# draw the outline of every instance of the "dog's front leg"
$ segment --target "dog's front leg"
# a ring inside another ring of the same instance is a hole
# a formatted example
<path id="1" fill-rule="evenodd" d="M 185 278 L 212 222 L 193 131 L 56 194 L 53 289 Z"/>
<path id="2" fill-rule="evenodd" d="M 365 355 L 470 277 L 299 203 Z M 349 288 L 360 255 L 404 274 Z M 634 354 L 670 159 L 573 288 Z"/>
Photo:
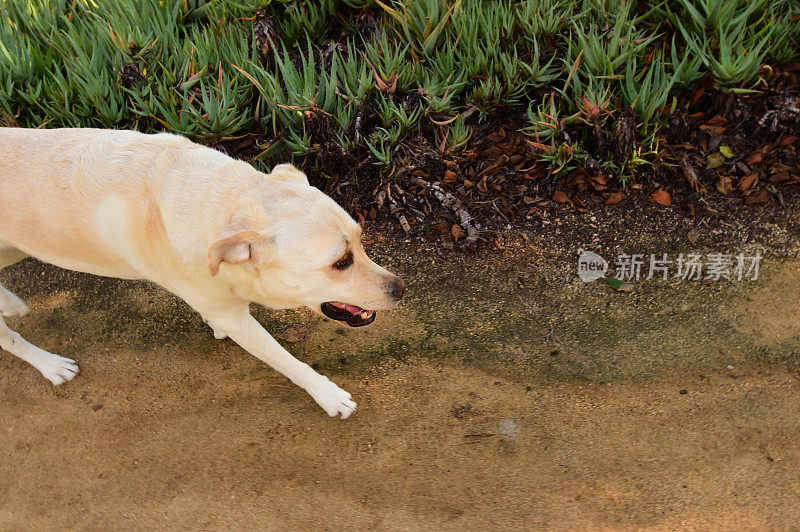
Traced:
<path id="1" fill-rule="evenodd" d="M 356 403 L 351 400 L 351 395 L 324 376 L 319 374 L 308 365 L 296 359 L 277 342 L 250 314 L 247 304 L 242 307 L 237 306 L 232 310 L 202 312 L 215 331 L 223 332 L 244 349 L 287 377 L 294 383 L 307 391 L 322 408 L 332 417 L 340 415 L 344 420 L 356 410 Z"/>

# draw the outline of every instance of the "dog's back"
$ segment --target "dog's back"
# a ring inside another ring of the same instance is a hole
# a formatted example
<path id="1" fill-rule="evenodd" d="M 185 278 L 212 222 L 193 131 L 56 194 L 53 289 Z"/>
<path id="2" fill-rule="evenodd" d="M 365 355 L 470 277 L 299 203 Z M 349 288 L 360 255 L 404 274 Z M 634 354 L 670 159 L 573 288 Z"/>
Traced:
<path id="1" fill-rule="evenodd" d="M 224 199 L 226 189 L 237 186 L 236 176 L 256 173 L 249 165 L 171 134 L 148 135 L 133 131 L 86 129 L 60 129 L 42 130 L 0 127 L 0 245 L 10 245 L 30 255 L 65 268 L 103 275 L 130 278 L 142 278 L 142 259 L 155 256 L 170 260 L 169 229 L 165 224 L 183 224 L 178 233 L 202 227 L 204 219 L 186 220 L 193 210 L 199 218 L 208 214 L 207 201 Z M 236 167 L 222 176 L 220 168 Z M 219 225 L 220 221 L 212 220 L 211 226 Z"/>

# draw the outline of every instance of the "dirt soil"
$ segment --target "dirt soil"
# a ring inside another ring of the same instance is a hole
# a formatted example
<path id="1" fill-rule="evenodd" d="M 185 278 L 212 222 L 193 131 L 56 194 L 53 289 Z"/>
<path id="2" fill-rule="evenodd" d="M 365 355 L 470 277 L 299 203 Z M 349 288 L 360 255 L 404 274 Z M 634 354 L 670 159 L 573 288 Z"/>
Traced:
<path id="1" fill-rule="evenodd" d="M 346 330 L 301 311 L 269 312 L 257 309 L 258 318 L 294 353 L 352 392 L 360 409 L 347 421 L 329 419 L 305 393 L 228 341 L 218 341 L 189 307 L 155 286 L 70 273 L 29 260 L 3 271 L 0 280 L 30 303 L 32 314 L 8 322 L 35 345 L 80 361 L 81 375 L 63 387 L 53 387 L 32 368 L 3 352 L 0 358 L 0 529 L 255 529 L 537 529 L 727 528 L 792 529 L 800 528 L 800 423 L 800 261 L 796 252 L 798 211 L 789 209 L 780 224 L 740 223 L 733 219 L 713 230 L 665 210 L 646 223 L 613 216 L 617 223 L 599 240 L 555 224 L 507 238 L 505 250 L 480 257 L 448 252 L 425 241 L 383 242 L 373 233 L 371 251 L 378 261 L 403 274 L 411 286 L 402 310 L 381 314 L 367 330 Z M 765 255 L 759 280 L 714 283 L 643 281 L 628 293 L 615 291 L 602 281 L 584 285 L 576 276 L 575 259 L 580 248 L 596 250 L 608 258 L 619 252 L 760 251 Z"/>

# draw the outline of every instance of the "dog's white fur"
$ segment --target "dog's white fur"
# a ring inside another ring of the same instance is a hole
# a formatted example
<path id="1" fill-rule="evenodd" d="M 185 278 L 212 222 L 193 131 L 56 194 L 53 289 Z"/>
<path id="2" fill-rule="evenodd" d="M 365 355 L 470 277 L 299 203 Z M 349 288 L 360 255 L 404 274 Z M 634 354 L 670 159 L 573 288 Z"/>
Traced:
<path id="1" fill-rule="evenodd" d="M 250 165 L 172 134 L 145 135 L 137 132 L 90 129 L 40 129 L 0 128 L 0 270 L 30 255 L 59 267 L 106 276 L 153 281 L 187 301 L 213 329 L 216 338 L 228 337 L 306 390 L 329 415 L 346 418 L 357 408 L 349 394 L 283 349 L 249 314 L 249 301 L 275 308 L 308 307 L 318 312 L 321 304 L 332 300 L 368 309 L 393 308 L 402 294 L 402 281 L 368 259 L 360 243 L 361 229 L 334 201 L 309 184 L 304 174 L 290 165 L 279 165 L 268 175 L 255 171 Z M 40 350 L 9 329 L 0 316 L 0 347 L 31 364 L 56 386 L 72 379 L 78 371 L 75 361 Z M 19 298 L 0 285 L 0 310 L 5 317 L 22 316 L 29 310 Z M 353 265 L 341 271 L 332 266 L 346 254 L 353 255 Z"/>

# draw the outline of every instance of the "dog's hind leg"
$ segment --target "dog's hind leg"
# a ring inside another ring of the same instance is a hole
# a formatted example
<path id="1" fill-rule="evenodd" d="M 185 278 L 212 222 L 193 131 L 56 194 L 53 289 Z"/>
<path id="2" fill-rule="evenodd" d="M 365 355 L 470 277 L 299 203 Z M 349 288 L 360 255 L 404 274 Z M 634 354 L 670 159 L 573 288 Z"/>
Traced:
<path id="1" fill-rule="evenodd" d="M 2 317 L 19 316 L 28 313 L 28 307 L 15 295 L 0 284 L 0 348 L 31 364 L 56 386 L 73 379 L 79 370 L 74 360 L 62 357 L 43 350 L 31 344 L 25 340 L 17 333 L 9 329 Z M 14 248 L 0 248 L 0 269 L 15 263 L 28 256 Z"/>
<path id="2" fill-rule="evenodd" d="M 19 298 L 0 284 L 0 315 L 7 317 L 14 317 L 23 316 L 27 314 L 29 310 L 26 304 Z M 2 247 L 2 243 L 0 243 L 0 270 L 6 267 L 16 263 L 29 256 L 13 247 Z"/>

